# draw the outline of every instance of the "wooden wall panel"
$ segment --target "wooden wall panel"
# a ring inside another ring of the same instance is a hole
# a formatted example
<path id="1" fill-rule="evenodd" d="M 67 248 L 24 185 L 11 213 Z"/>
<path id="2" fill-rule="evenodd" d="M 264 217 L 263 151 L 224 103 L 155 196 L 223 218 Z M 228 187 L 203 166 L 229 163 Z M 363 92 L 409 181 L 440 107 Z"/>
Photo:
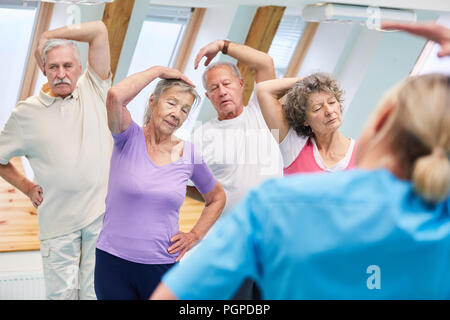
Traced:
<path id="1" fill-rule="evenodd" d="M 39 70 L 34 54 L 37 45 L 40 37 L 43 32 L 47 31 L 49 27 L 54 5 L 53 3 L 48 3 L 42 2 L 40 5 L 38 14 L 36 27 L 33 34 L 32 44 L 30 50 L 22 84 L 21 91 L 20 90 L 19 100 L 24 100 L 29 97 L 33 95 Z"/>
<path id="2" fill-rule="evenodd" d="M 266 52 L 267 53 L 269 49 L 278 27 L 284 13 L 285 7 L 275 6 L 265 6 L 263 7 L 259 7 L 255 15 L 246 39 L 245 44 L 260 51 Z M 246 106 L 253 90 L 254 84 L 254 76 L 253 71 L 244 64 L 238 63 L 239 69 L 244 80 L 244 104 Z"/>
<path id="3" fill-rule="evenodd" d="M 128 26 L 133 9 L 135 0 L 122 0 L 118 1 L 115 1 L 111 3 L 107 3 L 105 6 L 104 12 L 102 20 L 105 24 L 108 30 L 111 59 L 111 70 L 114 78 L 117 67 L 125 38 L 128 28 Z"/>
<path id="4" fill-rule="evenodd" d="M 205 8 L 195 8 L 188 25 L 182 42 L 179 49 L 173 68 L 180 70 L 182 72 L 184 72 L 187 63 L 193 46 L 199 30 L 206 10 Z"/>

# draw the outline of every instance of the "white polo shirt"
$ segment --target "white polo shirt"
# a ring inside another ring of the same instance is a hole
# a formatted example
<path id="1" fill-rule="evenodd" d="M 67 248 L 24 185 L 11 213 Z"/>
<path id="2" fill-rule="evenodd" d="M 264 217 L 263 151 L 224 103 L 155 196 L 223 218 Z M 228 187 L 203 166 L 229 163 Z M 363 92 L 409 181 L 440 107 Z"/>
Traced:
<path id="1" fill-rule="evenodd" d="M 78 80 L 76 88 L 71 95 L 65 98 L 49 96 L 41 90 L 38 96 L 32 96 L 24 101 L 20 101 L 12 112 L 0 135 L 0 164 L 7 164 L 12 157 L 26 156 L 35 174 L 35 182 L 42 187 L 44 200 L 38 209 L 39 227 L 39 239 L 43 240 L 71 233 L 88 225 L 104 212 L 110 159 L 112 150 L 112 137 L 108 128 L 106 106 L 106 97 L 111 84 L 111 76 L 106 80 L 102 80 L 89 65 L 86 71 Z"/>

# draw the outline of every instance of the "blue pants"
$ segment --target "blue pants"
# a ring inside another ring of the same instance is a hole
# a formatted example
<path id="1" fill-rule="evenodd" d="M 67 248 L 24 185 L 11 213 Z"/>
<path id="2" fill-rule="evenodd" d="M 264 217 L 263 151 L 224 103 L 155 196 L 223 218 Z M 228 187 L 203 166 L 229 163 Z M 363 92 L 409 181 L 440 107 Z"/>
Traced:
<path id="1" fill-rule="evenodd" d="M 96 295 L 99 300 L 143 300 L 148 299 L 160 281 L 165 272 L 169 270 L 174 264 L 142 264 L 128 261 L 110 254 L 97 248 L 96 251 L 96 260 L 94 282 Z"/>

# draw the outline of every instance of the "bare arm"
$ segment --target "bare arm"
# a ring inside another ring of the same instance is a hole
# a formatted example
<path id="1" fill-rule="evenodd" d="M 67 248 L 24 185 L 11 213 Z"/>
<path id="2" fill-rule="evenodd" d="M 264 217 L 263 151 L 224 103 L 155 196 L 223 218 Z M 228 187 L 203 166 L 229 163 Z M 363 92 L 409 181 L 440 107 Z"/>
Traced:
<path id="1" fill-rule="evenodd" d="M 160 282 L 160 283 L 150 297 L 149 301 L 150 300 L 178 300 L 178 299 L 166 285 L 162 282 Z"/>
<path id="2" fill-rule="evenodd" d="M 108 117 L 108 124 L 110 129 L 113 134 L 117 134 L 127 129 L 131 122 L 131 116 L 126 106 L 139 92 L 155 79 L 159 77 L 168 79 L 173 78 L 180 79 L 193 86 L 195 85 L 183 74 L 177 70 L 159 66 L 155 66 L 143 71 L 132 75 L 124 79 L 111 88 L 108 92 L 106 104 Z"/>
<path id="3" fill-rule="evenodd" d="M 176 261 L 179 261 L 187 251 L 193 247 L 207 232 L 219 217 L 225 205 L 226 197 L 223 188 L 219 182 L 217 182 L 215 187 L 209 192 L 203 195 L 205 202 L 205 207 L 199 219 L 190 232 L 186 233 L 180 232 L 169 240 L 173 243 L 168 249 L 168 253 L 171 254 L 181 251 L 180 255 L 177 257 Z"/>
<path id="4" fill-rule="evenodd" d="M 105 80 L 110 76 L 110 53 L 108 37 L 108 30 L 102 21 L 94 21 L 77 25 L 73 25 L 47 31 L 42 34 L 37 45 L 35 53 L 36 58 L 41 69 L 43 72 L 44 64 L 42 53 L 43 47 L 46 41 L 50 39 L 59 38 L 89 43 L 88 60 L 89 64 L 100 77 Z"/>
<path id="5" fill-rule="evenodd" d="M 279 142 L 283 141 L 289 130 L 290 126 L 285 117 L 280 99 L 287 93 L 287 91 L 293 87 L 297 81 L 301 80 L 303 78 L 282 78 L 262 82 L 257 85 L 256 90 L 257 98 L 264 118 L 267 125 L 270 130 L 279 130 Z"/>
<path id="6" fill-rule="evenodd" d="M 4 165 L 0 165 L 0 176 L 9 183 L 18 189 L 27 196 L 29 197 L 33 204 L 37 208 L 41 204 L 43 200 L 42 193 L 42 188 L 38 185 L 36 185 L 24 176 L 10 163 Z"/>
<path id="7" fill-rule="evenodd" d="M 410 23 L 388 22 L 383 22 L 380 26 L 384 29 L 393 29 L 400 30 L 431 40 L 440 44 L 441 49 L 438 53 L 439 57 L 450 56 L 450 29 L 438 24 L 434 23 Z"/>
<path id="8" fill-rule="evenodd" d="M 256 83 L 275 78 L 275 73 L 273 60 L 268 54 L 245 45 L 232 42 L 230 42 L 228 47 L 227 54 L 242 63 L 248 66 L 255 71 L 255 79 Z M 203 57 L 207 57 L 204 64 L 206 67 L 218 53 L 221 52 L 224 46 L 224 40 L 217 40 L 202 48 L 198 53 L 195 59 L 194 67 L 197 69 L 199 64 Z"/>

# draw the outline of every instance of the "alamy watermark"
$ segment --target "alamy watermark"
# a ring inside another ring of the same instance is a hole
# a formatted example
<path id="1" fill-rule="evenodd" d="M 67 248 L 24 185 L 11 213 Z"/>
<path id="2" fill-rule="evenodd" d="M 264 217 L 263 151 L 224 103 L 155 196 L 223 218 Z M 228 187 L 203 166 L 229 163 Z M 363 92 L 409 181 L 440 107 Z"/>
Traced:
<path id="1" fill-rule="evenodd" d="M 366 272 L 366 273 L 371 275 L 367 278 L 367 279 L 366 283 L 367 287 L 370 291 L 375 289 L 380 290 L 381 288 L 381 270 L 379 266 L 377 265 L 371 265 L 367 267 Z"/>
<path id="2" fill-rule="evenodd" d="M 373 7 L 369 6 L 366 11 L 368 16 L 368 17 L 365 24 L 368 29 L 375 30 L 379 30 L 381 25 L 381 11 L 379 7 Z"/>
<path id="3" fill-rule="evenodd" d="M 265 128 L 257 129 L 244 129 L 238 128 L 234 129 L 206 128 L 202 126 L 191 135 L 191 142 L 194 144 L 195 154 L 182 155 L 185 160 L 184 164 L 201 164 L 203 159 L 210 165 L 233 165 L 256 166 L 259 168 L 261 175 L 266 175 L 270 176 L 276 174 L 282 166 L 282 160 L 278 145 L 279 130 L 269 130 Z M 171 155 L 173 163 L 180 158 L 179 148 L 174 148 Z M 177 139 L 174 135 L 172 139 Z M 184 150 L 189 152 L 192 150 Z"/>

